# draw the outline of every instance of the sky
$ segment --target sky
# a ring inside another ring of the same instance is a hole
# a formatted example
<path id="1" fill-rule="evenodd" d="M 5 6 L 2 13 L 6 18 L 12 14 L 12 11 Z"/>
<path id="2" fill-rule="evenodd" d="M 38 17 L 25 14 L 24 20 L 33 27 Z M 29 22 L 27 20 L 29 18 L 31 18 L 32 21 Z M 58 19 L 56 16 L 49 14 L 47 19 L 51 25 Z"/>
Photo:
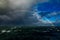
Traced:
<path id="1" fill-rule="evenodd" d="M 60 22 L 59 20 L 60 20 L 60 0 L 50 0 L 49 2 L 41 3 L 43 4 L 38 4 L 37 7 L 38 11 L 43 11 L 44 13 L 38 13 L 43 16 L 44 16 L 42 19 L 47 22 L 47 19 L 53 23 L 53 25 L 58 26 L 59 26 Z M 43 18 L 46 17 L 48 19 Z M 58 23 L 55 22 L 59 21 Z M 46 12 L 44 12 L 44 11 L 45 11 Z"/>
<path id="2" fill-rule="evenodd" d="M 59 23 L 60 25 L 60 0 L 0 0 L 0 25 L 14 25 L 27 26 L 60 26 Z"/>

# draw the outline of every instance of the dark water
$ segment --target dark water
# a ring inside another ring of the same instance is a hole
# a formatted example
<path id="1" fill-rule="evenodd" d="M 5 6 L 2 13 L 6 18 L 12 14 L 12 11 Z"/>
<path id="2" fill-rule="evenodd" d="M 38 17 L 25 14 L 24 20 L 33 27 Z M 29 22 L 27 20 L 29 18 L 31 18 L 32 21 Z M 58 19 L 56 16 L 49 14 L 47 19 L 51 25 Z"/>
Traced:
<path id="1" fill-rule="evenodd" d="M 46 27 L 38 27 L 36 28 L 32 27 L 28 28 L 30 27 L 26 28 L 28 27 L 24 28 L 26 27 L 22 28 L 16 28 L 10 29 L 12 28 L 6 29 L 7 31 L 10 30 L 12 32 L 8 32 L 0 33 L 0 40 L 60 40 L 60 28 L 58 27 L 59 28 L 53 27 L 54 28 Z"/>

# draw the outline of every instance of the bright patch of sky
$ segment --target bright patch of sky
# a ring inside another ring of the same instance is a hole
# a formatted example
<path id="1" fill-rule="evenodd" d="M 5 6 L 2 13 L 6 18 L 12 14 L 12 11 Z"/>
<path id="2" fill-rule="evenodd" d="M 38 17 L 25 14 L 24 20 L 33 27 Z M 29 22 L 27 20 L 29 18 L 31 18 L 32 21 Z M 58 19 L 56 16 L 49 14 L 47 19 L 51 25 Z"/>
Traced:
<path id="1" fill-rule="evenodd" d="M 51 11 L 49 12 L 54 11 L 60 11 L 60 2 L 56 0 L 50 0 L 52 1 L 48 2 L 37 4 L 38 10 L 43 11 Z"/>

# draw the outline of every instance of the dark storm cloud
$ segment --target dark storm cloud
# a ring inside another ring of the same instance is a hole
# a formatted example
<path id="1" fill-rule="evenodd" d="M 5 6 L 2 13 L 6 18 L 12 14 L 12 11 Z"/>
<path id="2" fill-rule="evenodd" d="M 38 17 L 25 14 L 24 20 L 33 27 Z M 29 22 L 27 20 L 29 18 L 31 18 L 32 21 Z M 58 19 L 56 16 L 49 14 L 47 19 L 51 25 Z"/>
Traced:
<path id="1" fill-rule="evenodd" d="M 50 25 L 50 26 L 54 24 L 50 21 L 49 20 L 48 18 L 47 22 L 46 24 L 45 20 L 39 18 L 44 18 L 39 15 L 38 14 L 37 12 L 35 16 L 35 14 L 32 10 L 32 12 L 28 11 L 30 12 L 26 11 L 28 12 L 25 11 L 25 12 L 20 11 L 22 12 L 18 11 L 12 11 L 14 12 L 10 11 L 5 14 L 3 15 L 0 15 L 0 22 L 1 24 L 5 24 L 18 25 L 31 25 L 29 26 L 35 25 L 42 26 L 46 26 L 44 25 L 48 26 Z M 52 12 L 53 13 L 49 15 L 56 15 Z M 21 13 L 23 14 L 20 14 Z M 25 14 L 24 15 L 24 13 L 25 13 Z M 34 14 L 34 15 L 33 16 L 33 14 Z M 49 25 L 47 25 L 47 24 L 48 24 Z"/>

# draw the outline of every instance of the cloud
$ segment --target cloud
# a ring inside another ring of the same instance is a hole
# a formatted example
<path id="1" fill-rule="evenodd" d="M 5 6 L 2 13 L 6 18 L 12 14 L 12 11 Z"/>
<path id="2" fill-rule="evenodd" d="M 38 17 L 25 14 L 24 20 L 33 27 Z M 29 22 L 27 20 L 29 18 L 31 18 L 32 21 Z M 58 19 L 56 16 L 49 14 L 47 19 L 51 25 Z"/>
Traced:
<path id="1" fill-rule="evenodd" d="M 5 0 L 0 0 L 0 8 L 6 8 L 7 6 L 7 1 Z"/>
<path id="2" fill-rule="evenodd" d="M 53 13 L 48 14 L 48 16 L 55 16 L 59 13 L 55 12 L 51 12 Z"/>
<path id="3" fill-rule="evenodd" d="M 13 9 L 20 9 L 24 10 L 28 9 L 33 5 L 35 4 L 36 0 L 8 0 L 9 2 L 9 7 Z"/>
<path id="4" fill-rule="evenodd" d="M 47 26 L 50 25 L 51 27 L 52 23 L 49 19 L 45 18 L 48 20 L 43 20 L 43 17 L 40 17 L 42 16 L 37 13 L 39 12 L 29 11 L 25 12 L 27 11 L 21 11 L 17 10 L 15 11 L 10 11 L 6 14 L 2 15 L 0 15 L 0 19 L 3 20 L 3 23 L 8 24 L 5 22 L 9 22 L 8 23 L 13 25 L 16 24 L 14 25 L 18 24 L 21 25 L 19 24 L 24 25 L 28 25 L 33 26 L 31 25 L 40 26 Z M 20 14 L 21 13 L 23 14 Z M 25 13 L 25 14 L 24 15 L 24 13 Z M 49 25 L 47 25 L 47 24 L 48 24 Z"/>
<path id="5" fill-rule="evenodd" d="M 33 6 L 35 2 L 35 0 L 6 0 L 4 1 L 4 0 L 0 0 L 0 5 L 1 7 L 0 8 L 5 7 L 5 4 L 6 6 L 9 6 L 5 9 L 3 8 L 2 10 L 4 9 L 4 10 L 7 10 L 7 12 L 3 13 L 4 11 L 1 11 L 1 9 L 0 9 L 0 17 L 1 19 L 5 19 L 6 18 L 6 21 L 7 19 L 15 19 L 19 17 L 19 18 L 23 18 L 25 14 L 26 16 L 27 12 L 31 11 L 33 9 L 30 7 Z M 6 2 L 10 2 L 6 4 Z M 3 14 L 2 16 L 1 14 Z M 7 9 L 7 8 L 9 8 Z M 1 5 L 2 5 L 2 6 Z M 3 6 L 4 5 L 4 6 Z M 5 17 L 4 17 L 5 16 Z"/>

